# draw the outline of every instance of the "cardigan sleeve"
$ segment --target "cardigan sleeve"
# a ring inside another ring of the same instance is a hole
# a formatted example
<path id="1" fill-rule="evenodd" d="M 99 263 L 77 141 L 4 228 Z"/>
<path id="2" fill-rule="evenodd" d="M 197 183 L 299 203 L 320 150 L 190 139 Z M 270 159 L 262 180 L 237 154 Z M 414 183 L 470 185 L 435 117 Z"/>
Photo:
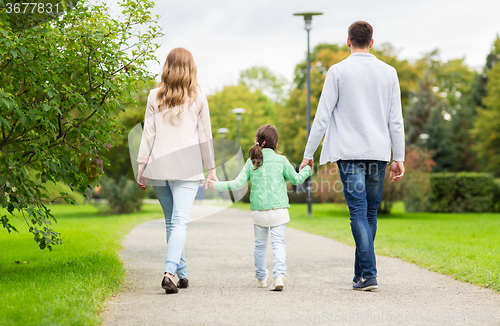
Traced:
<path id="1" fill-rule="evenodd" d="M 144 127 L 143 131 L 139 150 L 138 155 L 137 162 L 145 164 L 148 163 L 154 143 L 156 135 L 155 117 L 154 117 L 155 111 L 153 103 L 150 92 L 147 99 L 147 105 L 145 113 L 144 123 Z"/>
<path id="2" fill-rule="evenodd" d="M 284 165 L 284 172 L 283 170 L 284 177 L 292 183 L 292 184 L 297 185 L 303 183 L 305 179 L 311 175 L 311 169 L 308 165 L 304 167 L 301 171 L 297 173 L 294 168 L 286 157 L 283 163 Z"/>
<path id="3" fill-rule="evenodd" d="M 209 170 L 215 168 L 215 162 L 213 142 L 209 110 L 208 103 L 206 96 L 202 93 L 200 93 L 199 98 L 202 104 L 199 114 L 198 119 L 198 136 L 200 147 L 201 152 L 204 163 L 204 167 Z"/>
<path id="4" fill-rule="evenodd" d="M 244 166 L 242 170 L 239 174 L 235 180 L 222 182 L 215 182 L 213 186 L 214 190 L 223 191 L 232 190 L 236 190 L 240 189 L 249 181 L 250 177 L 250 167 L 248 163 L 249 161 L 248 159 L 247 162 Z"/>

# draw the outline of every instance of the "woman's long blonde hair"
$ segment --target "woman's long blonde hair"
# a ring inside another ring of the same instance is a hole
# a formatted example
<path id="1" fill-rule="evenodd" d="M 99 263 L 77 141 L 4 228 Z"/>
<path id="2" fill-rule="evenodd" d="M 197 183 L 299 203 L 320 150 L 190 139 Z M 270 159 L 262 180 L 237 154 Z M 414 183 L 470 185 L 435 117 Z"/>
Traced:
<path id="1" fill-rule="evenodd" d="M 187 50 L 183 48 L 174 48 L 169 53 L 164 64 L 160 83 L 156 86 L 161 88 L 157 94 L 158 107 L 160 112 L 164 111 L 163 104 L 166 104 L 166 111 L 163 115 L 163 121 L 168 114 L 170 123 L 174 125 L 178 124 L 181 120 L 184 111 L 187 98 L 189 97 L 189 105 L 196 100 L 198 84 L 197 81 L 197 69 L 194 63 L 192 54 Z"/>

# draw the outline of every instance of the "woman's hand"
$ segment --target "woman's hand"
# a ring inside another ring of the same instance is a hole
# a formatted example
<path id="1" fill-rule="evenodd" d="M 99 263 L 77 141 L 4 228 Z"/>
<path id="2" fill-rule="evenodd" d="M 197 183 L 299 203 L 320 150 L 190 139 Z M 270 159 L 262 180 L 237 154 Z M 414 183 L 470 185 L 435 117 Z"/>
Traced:
<path id="1" fill-rule="evenodd" d="M 211 190 L 214 190 L 213 185 L 214 183 L 219 181 L 216 175 L 216 169 L 214 168 L 212 169 L 210 169 L 209 172 L 205 186 L 205 190 L 207 190 L 209 186 Z"/>
<path id="2" fill-rule="evenodd" d="M 208 186 L 213 192 L 214 188 L 213 186 L 215 182 L 216 181 L 210 180 L 208 180 L 208 178 L 206 184 L 205 188 L 206 190 Z"/>
<path id="3" fill-rule="evenodd" d="M 144 170 L 145 166 L 146 165 L 141 163 L 138 168 L 138 172 L 137 176 L 136 181 L 138 185 L 142 190 L 146 190 L 145 182 L 145 178 L 143 177 L 142 177 Z"/>

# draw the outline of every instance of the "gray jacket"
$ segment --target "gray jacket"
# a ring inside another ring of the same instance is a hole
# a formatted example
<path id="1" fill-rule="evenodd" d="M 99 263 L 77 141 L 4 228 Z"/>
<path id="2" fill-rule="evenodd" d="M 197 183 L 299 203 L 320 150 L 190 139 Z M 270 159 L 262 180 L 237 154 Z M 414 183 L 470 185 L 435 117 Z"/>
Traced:
<path id="1" fill-rule="evenodd" d="M 344 60 L 334 65 L 328 70 L 315 117 L 303 158 L 312 159 L 313 155 L 326 132 L 325 138 L 320 157 L 320 164 L 335 162 L 340 159 L 347 160 L 376 160 L 390 162 L 392 148 L 394 161 L 404 161 L 405 155 L 405 141 L 401 102 L 401 95 L 398 77 L 395 68 L 385 63 L 368 53 L 354 53 Z"/>

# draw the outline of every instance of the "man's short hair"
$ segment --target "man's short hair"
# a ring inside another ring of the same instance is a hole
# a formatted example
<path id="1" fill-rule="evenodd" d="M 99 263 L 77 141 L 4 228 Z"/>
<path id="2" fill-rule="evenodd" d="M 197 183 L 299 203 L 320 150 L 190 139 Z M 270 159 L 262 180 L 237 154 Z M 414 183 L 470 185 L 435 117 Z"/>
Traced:
<path id="1" fill-rule="evenodd" d="M 372 40 L 373 30 L 372 26 L 368 23 L 364 21 L 356 21 L 349 26 L 348 31 L 348 36 L 350 40 L 353 47 L 356 48 L 367 48 Z"/>

